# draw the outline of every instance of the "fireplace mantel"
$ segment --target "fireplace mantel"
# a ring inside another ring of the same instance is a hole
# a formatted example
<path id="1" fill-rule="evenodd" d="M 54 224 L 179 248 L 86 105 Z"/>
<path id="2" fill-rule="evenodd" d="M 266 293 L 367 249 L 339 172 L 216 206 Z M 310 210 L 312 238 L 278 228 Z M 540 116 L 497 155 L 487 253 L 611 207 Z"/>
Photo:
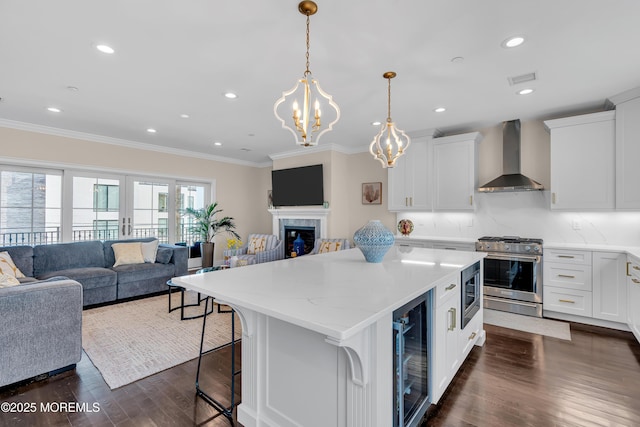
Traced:
<path id="1" fill-rule="evenodd" d="M 281 232 L 281 221 L 296 220 L 314 220 L 319 221 L 319 233 L 315 233 L 317 238 L 328 238 L 328 226 L 327 219 L 331 209 L 319 208 L 280 208 L 278 209 L 271 209 L 267 210 L 272 214 L 273 219 L 272 224 L 273 233 L 282 239 Z"/>

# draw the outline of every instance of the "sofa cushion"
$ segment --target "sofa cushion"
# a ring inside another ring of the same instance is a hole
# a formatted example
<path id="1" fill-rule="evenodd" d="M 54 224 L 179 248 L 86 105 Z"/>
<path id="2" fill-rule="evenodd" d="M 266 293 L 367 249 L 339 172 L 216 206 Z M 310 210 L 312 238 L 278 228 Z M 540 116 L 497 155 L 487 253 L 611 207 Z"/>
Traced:
<path id="1" fill-rule="evenodd" d="M 20 278 L 25 276 L 15 264 L 9 252 L 7 251 L 2 251 L 0 254 L 0 274 L 6 275 L 15 278 Z"/>
<path id="2" fill-rule="evenodd" d="M 155 240 L 150 242 L 142 242 L 141 247 L 144 260 L 145 263 L 152 263 L 156 262 L 156 258 L 159 241 Z"/>
<path id="3" fill-rule="evenodd" d="M 167 247 L 159 246 L 157 250 L 155 262 L 164 264 L 168 264 L 171 260 L 171 258 L 173 254 L 173 249 Z"/>
<path id="4" fill-rule="evenodd" d="M 105 267 L 105 260 L 102 242 L 98 241 L 84 241 L 78 242 L 44 245 L 39 245 L 34 247 L 34 276 L 39 278 L 52 272 L 57 272 L 70 269 L 90 267 Z"/>
<path id="5" fill-rule="evenodd" d="M 133 264 L 140 264 L 145 262 L 142 252 L 141 242 L 129 242 L 125 243 L 121 242 L 119 243 L 115 243 L 111 246 L 114 252 L 115 262 L 112 267 L 116 267 L 120 265 Z"/>
<path id="6" fill-rule="evenodd" d="M 108 267 L 112 267 L 115 263 L 115 257 L 112 245 L 118 243 L 146 242 L 150 242 L 158 239 L 152 238 L 133 239 L 121 240 L 107 240 L 103 242 L 103 249 L 105 264 Z"/>
<path id="7" fill-rule="evenodd" d="M 44 274 L 37 277 L 39 280 L 49 279 L 56 276 L 64 276 L 82 283 L 84 291 L 96 288 L 111 286 L 115 286 L 117 282 L 117 276 L 116 272 L 110 269 L 99 267 L 87 267 L 83 268 L 77 268 L 55 271 Z"/>
<path id="8" fill-rule="evenodd" d="M 173 276 L 176 267 L 172 264 L 163 264 L 155 262 L 155 263 L 134 264 L 122 265 L 112 268 L 117 273 L 118 279 L 118 285 L 125 283 L 133 282 L 141 280 L 159 278 L 169 278 Z"/>

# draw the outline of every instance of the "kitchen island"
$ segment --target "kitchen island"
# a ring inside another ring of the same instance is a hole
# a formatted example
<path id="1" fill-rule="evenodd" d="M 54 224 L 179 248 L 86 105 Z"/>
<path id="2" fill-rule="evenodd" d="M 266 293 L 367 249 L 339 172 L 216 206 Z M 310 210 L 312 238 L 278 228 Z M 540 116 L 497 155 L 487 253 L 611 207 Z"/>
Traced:
<path id="1" fill-rule="evenodd" d="M 238 312 L 242 325 L 242 402 L 238 408 L 238 420 L 245 426 L 392 426 L 393 410 L 393 342 L 392 319 L 393 311 L 444 283 L 460 283 L 461 270 L 481 260 L 485 253 L 392 247 L 381 264 L 366 263 L 360 250 L 354 249 L 319 255 L 312 255 L 257 265 L 175 278 L 173 282 L 188 289 L 212 296 L 219 302 L 232 306 Z M 480 332 L 472 335 L 472 344 L 482 345 L 484 338 L 481 309 L 474 318 Z M 439 344 L 436 337 L 433 342 L 434 351 Z"/>

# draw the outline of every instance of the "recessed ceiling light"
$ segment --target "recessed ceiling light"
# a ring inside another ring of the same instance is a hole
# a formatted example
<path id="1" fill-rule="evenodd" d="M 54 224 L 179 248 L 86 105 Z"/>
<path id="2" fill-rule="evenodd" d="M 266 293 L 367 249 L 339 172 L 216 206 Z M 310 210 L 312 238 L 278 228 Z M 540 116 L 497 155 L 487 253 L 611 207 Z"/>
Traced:
<path id="1" fill-rule="evenodd" d="M 381 122 L 377 121 L 375 121 L 371 123 L 373 126 L 380 126 L 381 124 Z"/>
<path id="2" fill-rule="evenodd" d="M 148 128 L 147 131 L 149 133 L 155 133 L 157 132 L 156 129 L 150 128 Z"/>
<path id="3" fill-rule="evenodd" d="M 439 108 L 435 108 L 434 111 L 438 113 L 446 111 L 446 108 L 442 107 L 437 107 Z"/>
<path id="4" fill-rule="evenodd" d="M 222 146 L 223 144 L 221 142 L 217 141 L 213 143 L 215 144 L 213 145 L 218 146 Z"/>
<path id="5" fill-rule="evenodd" d="M 236 94 L 232 92 L 227 92 L 223 94 L 225 95 L 224 96 L 229 99 L 233 99 L 237 98 L 237 94 Z"/>
<path id="6" fill-rule="evenodd" d="M 180 117 L 184 119 L 190 118 L 191 117 L 187 114 L 180 114 Z"/>
<path id="7" fill-rule="evenodd" d="M 524 43 L 524 38 L 521 36 L 515 36 L 505 39 L 501 44 L 503 48 L 511 48 L 516 47 Z"/>
<path id="8" fill-rule="evenodd" d="M 79 91 L 79 88 L 75 86 L 67 86 L 66 89 L 72 92 L 76 92 Z"/>
<path id="9" fill-rule="evenodd" d="M 528 89 L 523 89 L 517 92 L 520 95 L 525 95 L 530 94 L 535 91 L 532 89 L 526 88 Z"/>
<path id="10" fill-rule="evenodd" d="M 103 53 L 109 54 L 113 54 L 115 51 L 113 48 L 107 45 L 101 44 L 97 45 L 96 44 L 96 49 Z"/>
<path id="11" fill-rule="evenodd" d="M 47 107 L 47 110 L 51 112 L 58 113 L 62 112 L 62 110 L 56 107 Z"/>

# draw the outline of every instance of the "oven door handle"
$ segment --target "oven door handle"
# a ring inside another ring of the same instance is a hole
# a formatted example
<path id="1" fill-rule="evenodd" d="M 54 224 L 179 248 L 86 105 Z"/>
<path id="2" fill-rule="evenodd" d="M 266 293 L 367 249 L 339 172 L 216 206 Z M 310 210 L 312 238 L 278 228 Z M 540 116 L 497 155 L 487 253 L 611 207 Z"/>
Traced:
<path id="1" fill-rule="evenodd" d="M 521 254 L 513 255 L 490 254 L 485 257 L 485 259 L 509 260 L 526 260 L 534 262 L 540 262 L 541 258 L 540 256 L 536 256 L 520 255 Z"/>

